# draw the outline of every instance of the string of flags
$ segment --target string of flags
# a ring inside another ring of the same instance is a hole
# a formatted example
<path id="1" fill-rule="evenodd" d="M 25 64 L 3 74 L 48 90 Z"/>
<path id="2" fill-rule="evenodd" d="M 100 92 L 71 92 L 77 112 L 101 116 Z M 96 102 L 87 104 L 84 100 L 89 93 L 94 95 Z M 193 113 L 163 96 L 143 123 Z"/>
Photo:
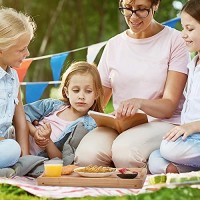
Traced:
<path id="1" fill-rule="evenodd" d="M 78 51 L 85 49 L 87 49 L 87 59 L 86 57 L 87 62 L 92 63 L 93 63 L 95 59 L 102 47 L 106 45 L 107 41 L 105 41 L 99 43 L 84 47 L 83 47 L 69 51 L 64 52 L 55 54 L 42 56 L 38 57 L 25 59 L 21 65 L 20 68 L 15 68 L 18 74 L 19 79 L 22 86 L 25 86 L 25 99 L 26 103 L 30 103 L 32 102 L 40 99 L 48 85 L 52 85 L 53 84 L 56 86 L 61 83 L 60 78 L 62 69 L 65 61 L 69 55 L 70 53 Z M 36 60 L 46 59 L 50 59 L 50 65 L 52 73 L 53 79 L 53 81 L 43 82 L 24 82 L 24 79 L 28 70 L 31 65 L 32 62 Z M 179 21 L 180 21 L 180 17 L 178 17 L 162 23 L 165 25 L 174 28 Z"/>

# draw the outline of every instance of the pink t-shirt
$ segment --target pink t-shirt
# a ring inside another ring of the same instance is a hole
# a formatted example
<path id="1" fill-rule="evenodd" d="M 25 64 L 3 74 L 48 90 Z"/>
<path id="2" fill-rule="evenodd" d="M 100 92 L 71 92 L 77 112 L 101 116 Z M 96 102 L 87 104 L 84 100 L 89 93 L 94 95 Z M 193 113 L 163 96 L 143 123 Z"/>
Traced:
<path id="1" fill-rule="evenodd" d="M 40 124 L 44 124 L 44 121 L 50 123 L 52 131 L 51 135 L 50 136 L 51 140 L 54 142 L 58 141 L 61 135 L 61 134 L 66 127 L 71 123 L 73 122 L 71 121 L 66 121 L 58 117 L 57 114 L 62 111 L 68 107 L 70 106 L 68 105 L 66 106 L 62 106 L 61 108 L 50 115 L 46 117 L 43 117 L 45 118 L 38 123 Z M 29 138 L 30 146 L 30 153 L 33 155 L 39 155 L 37 154 L 45 149 L 40 148 L 35 142 L 34 139 L 30 134 Z M 37 129 L 40 126 L 36 126 Z"/>
<path id="2" fill-rule="evenodd" d="M 165 27 L 161 32 L 151 37 L 143 39 L 136 39 L 129 37 L 126 33 L 126 31 L 110 39 L 105 48 L 98 66 L 103 85 L 113 90 L 113 103 L 114 109 L 117 109 L 121 101 L 132 98 L 157 99 L 162 97 L 167 76 L 168 70 L 171 70 L 187 74 L 187 65 L 189 61 L 189 54 L 187 50 L 183 39 L 180 32 L 169 27 Z M 172 118 L 164 120 L 174 123 L 180 123 L 180 114 L 184 100 L 184 96 L 183 96 L 177 109 Z"/>

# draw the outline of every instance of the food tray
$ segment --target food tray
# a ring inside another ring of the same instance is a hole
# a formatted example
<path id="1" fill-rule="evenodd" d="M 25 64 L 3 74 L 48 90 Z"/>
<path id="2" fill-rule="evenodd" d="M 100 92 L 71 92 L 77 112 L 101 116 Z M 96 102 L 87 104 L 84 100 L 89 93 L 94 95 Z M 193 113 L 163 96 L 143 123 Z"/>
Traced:
<path id="1" fill-rule="evenodd" d="M 124 179 L 120 178 L 115 174 L 110 175 L 112 176 L 97 178 L 83 177 L 74 172 L 70 175 L 63 175 L 60 177 L 46 177 L 43 175 L 37 178 L 37 184 L 41 186 L 59 186 L 80 187 L 94 187 L 115 188 L 142 188 L 145 180 L 146 178 L 147 172 L 146 168 L 129 168 L 130 170 L 138 172 L 138 176 L 136 178 L 132 179 Z"/>

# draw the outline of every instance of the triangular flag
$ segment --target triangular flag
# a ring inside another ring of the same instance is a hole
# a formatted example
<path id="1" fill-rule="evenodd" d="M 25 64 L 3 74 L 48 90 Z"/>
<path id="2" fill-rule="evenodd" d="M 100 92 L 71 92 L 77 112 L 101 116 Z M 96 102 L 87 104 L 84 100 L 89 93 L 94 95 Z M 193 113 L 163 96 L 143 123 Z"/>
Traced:
<path id="1" fill-rule="evenodd" d="M 93 63 L 97 55 L 100 50 L 107 42 L 106 40 L 106 42 L 102 42 L 94 45 L 92 45 L 88 47 L 87 56 L 87 62 L 89 63 Z"/>
<path id="2" fill-rule="evenodd" d="M 60 76 L 63 65 L 66 59 L 66 57 L 70 54 L 67 52 L 62 54 L 61 54 L 53 56 L 52 58 L 51 56 L 51 60 L 50 62 L 53 75 L 53 80 L 56 81 L 60 80 Z"/>
<path id="3" fill-rule="evenodd" d="M 178 17 L 173 19 L 172 19 L 162 23 L 164 25 L 168 26 L 172 28 L 174 28 L 176 25 L 180 20 L 180 18 Z"/>
<path id="4" fill-rule="evenodd" d="M 48 83 L 38 83 L 34 84 L 27 84 L 26 87 L 26 103 L 30 103 L 36 101 L 40 99 L 44 91 L 48 85 Z"/>
<path id="5" fill-rule="evenodd" d="M 19 81 L 22 82 L 23 82 L 24 78 L 29 67 L 32 62 L 32 59 L 25 59 L 22 63 L 20 67 L 13 67 L 17 72 L 18 73 Z"/>

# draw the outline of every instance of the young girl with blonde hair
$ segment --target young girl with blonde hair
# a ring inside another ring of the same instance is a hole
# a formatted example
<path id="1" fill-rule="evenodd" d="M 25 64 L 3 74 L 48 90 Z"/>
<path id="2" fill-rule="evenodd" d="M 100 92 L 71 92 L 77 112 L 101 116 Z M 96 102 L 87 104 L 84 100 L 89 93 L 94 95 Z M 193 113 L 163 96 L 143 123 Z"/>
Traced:
<path id="1" fill-rule="evenodd" d="M 72 133 L 76 128 L 79 123 L 83 123 L 83 128 L 87 129 L 87 132 L 95 128 L 96 124 L 92 118 L 87 115 L 89 110 L 93 110 L 103 112 L 102 102 L 103 94 L 103 89 L 101 83 L 100 77 L 96 66 L 83 61 L 72 63 L 71 65 L 62 76 L 61 90 L 62 92 L 62 100 L 50 99 L 45 99 L 34 102 L 30 104 L 25 105 L 25 111 L 27 118 L 30 130 L 30 150 L 31 154 L 43 156 L 51 158 L 57 157 L 61 158 L 63 157 L 62 153 L 64 144 Z M 38 126 L 33 126 L 34 120 L 39 122 Z M 69 164 L 74 161 L 71 158 L 70 162 L 68 159 L 67 163 Z M 78 135 L 79 139 L 78 140 L 82 139 L 81 135 Z"/>
<path id="2" fill-rule="evenodd" d="M 12 67 L 19 67 L 23 60 L 29 55 L 28 46 L 30 42 L 33 37 L 36 26 L 34 22 L 31 17 L 15 10 L 11 8 L 1 8 L 0 11 L 0 155 L 0 168 L 8 167 L 14 165 L 18 160 L 21 155 L 25 155 L 29 154 L 28 141 L 28 130 L 26 125 L 26 121 L 23 108 L 19 87 L 19 81 L 17 73 Z M 16 140 L 10 136 L 16 132 Z"/>

